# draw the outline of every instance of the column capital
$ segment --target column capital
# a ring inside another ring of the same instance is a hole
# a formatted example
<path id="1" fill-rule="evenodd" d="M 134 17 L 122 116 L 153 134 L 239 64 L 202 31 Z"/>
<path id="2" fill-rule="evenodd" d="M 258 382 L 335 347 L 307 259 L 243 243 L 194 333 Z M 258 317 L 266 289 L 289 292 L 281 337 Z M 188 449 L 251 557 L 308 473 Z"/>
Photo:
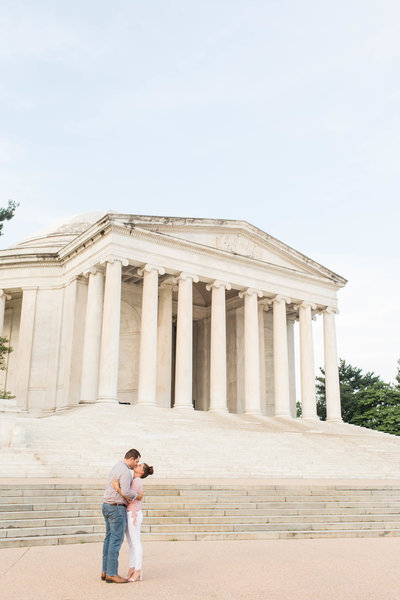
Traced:
<path id="1" fill-rule="evenodd" d="M 137 272 L 140 277 L 144 275 L 144 272 L 149 272 L 156 271 L 158 275 L 164 275 L 166 270 L 162 267 L 152 265 L 147 263 L 142 267 L 138 268 Z"/>
<path id="2" fill-rule="evenodd" d="M 320 312 L 324 313 L 337 315 L 335 314 L 339 314 L 339 312 L 338 308 L 327 306 L 325 306 L 327 307 Z"/>
<path id="3" fill-rule="evenodd" d="M 311 310 L 315 310 L 316 308 L 316 304 L 308 301 L 303 301 L 299 303 L 295 303 L 294 306 L 296 309 L 303 308 L 310 308 Z"/>
<path id="4" fill-rule="evenodd" d="M 194 282 L 192 283 L 197 283 L 199 281 L 199 277 L 196 275 L 184 272 L 182 272 L 178 275 L 177 275 L 176 279 L 177 283 L 180 279 L 186 281 L 191 280 Z"/>
<path id="5" fill-rule="evenodd" d="M 258 301 L 258 307 L 262 309 L 266 312 L 267 312 L 270 310 L 272 301 L 272 298 L 266 297 L 265 297 Z"/>
<path id="6" fill-rule="evenodd" d="M 177 282 L 177 278 L 172 276 L 170 276 L 160 282 L 159 287 L 159 289 L 171 288 L 174 292 L 178 290 Z"/>
<path id="7" fill-rule="evenodd" d="M 97 275 L 95 274 L 100 273 L 104 274 L 104 270 L 103 268 L 99 266 L 93 265 L 88 269 L 83 272 L 83 276 L 85 277 L 89 277 L 89 275 Z"/>
<path id="8" fill-rule="evenodd" d="M 106 263 L 108 263 L 112 264 L 116 262 L 120 262 L 122 266 L 128 266 L 129 262 L 126 258 L 121 257 L 114 255 L 107 255 L 100 260 L 100 264 L 102 265 Z"/>
<path id="9" fill-rule="evenodd" d="M 229 283 L 218 280 L 215 280 L 215 281 L 206 285 L 207 292 L 208 291 L 209 291 L 213 288 L 223 288 L 227 290 L 231 290 L 231 284 Z"/>
<path id="10" fill-rule="evenodd" d="M 4 296 L 6 300 L 11 300 L 12 298 L 12 296 L 11 295 L 6 293 L 4 290 L 5 289 L 0 289 L 0 297 L 3 297 Z"/>
<path id="11" fill-rule="evenodd" d="M 263 292 L 260 290 L 253 288 L 247 288 L 247 289 L 240 292 L 239 293 L 239 297 L 242 298 L 246 296 L 251 296 L 255 295 L 260 298 L 264 297 L 263 296 Z"/>
<path id="12" fill-rule="evenodd" d="M 291 304 L 292 300 L 288 297 L 287 297 L 280 295 L 276 295 L 276 296 L 268 300 L 268 304 L 273 304 L 276 302 L 280 303 Z"/>

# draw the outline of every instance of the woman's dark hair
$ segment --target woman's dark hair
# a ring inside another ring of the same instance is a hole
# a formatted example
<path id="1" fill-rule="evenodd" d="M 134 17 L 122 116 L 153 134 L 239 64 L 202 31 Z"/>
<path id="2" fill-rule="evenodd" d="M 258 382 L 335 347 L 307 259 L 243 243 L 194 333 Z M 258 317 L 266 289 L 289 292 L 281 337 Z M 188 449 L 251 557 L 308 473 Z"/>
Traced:
<path id="1" fill-rule="evenodd" d="M 150 466 L 145 463 L 143 463 L 143 473 L 141 476 L 142 479 L 146 478 L 147 476 L 152 475 L 154 471 L 153 466 Z"/>

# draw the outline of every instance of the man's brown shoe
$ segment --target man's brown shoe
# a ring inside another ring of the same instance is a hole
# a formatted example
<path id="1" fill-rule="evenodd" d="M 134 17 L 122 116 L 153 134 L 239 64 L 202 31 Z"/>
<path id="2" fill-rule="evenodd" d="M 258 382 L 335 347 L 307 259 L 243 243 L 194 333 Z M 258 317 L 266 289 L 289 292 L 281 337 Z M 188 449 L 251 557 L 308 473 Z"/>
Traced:
<path id="1" fill-rule="evenodd" d="M 103 572 L 101 574 L 101 580 L 105 581 L 106 579 L 106 574 L 107 573 Z"/>
<path id="2" fill-rule="evenodd" d="M 128 579 L 126 579 L 118 575 L 114 576 L 106 576 L 106 579 L 105 579 L 107 583 L 128 583 Z"/>

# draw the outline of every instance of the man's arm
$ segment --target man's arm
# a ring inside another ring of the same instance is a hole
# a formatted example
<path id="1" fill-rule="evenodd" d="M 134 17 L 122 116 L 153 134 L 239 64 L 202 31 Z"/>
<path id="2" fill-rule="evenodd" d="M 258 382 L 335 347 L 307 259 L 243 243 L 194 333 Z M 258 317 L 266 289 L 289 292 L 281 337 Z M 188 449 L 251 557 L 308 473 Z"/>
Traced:
<path id="1" fill-rule="evenodd" d="M 121 475 L 120 480 L 120 487 L 121 491 L 119 493 L 125 498 L 129 500 L 134 500 L 137 496 L 136 492 L 132 490 L 131 491 L 131 487 L 132 479 L 128 470 Z"/>
<path id="2" fill-rule="evenodd" d="M 119 482 L 117 479 L 113 479 L 112 481 L 112 485 L 116 492 L 120 494 L 127 502 L 128 504 L 130 501 L 130 499 L 124 496 L 122 493 Z"/>

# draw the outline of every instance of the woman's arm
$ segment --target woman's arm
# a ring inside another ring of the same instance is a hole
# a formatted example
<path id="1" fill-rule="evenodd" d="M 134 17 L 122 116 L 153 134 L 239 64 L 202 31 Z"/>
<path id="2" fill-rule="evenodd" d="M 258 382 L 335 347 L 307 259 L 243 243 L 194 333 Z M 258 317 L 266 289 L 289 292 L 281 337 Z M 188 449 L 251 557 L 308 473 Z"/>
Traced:
<path id="1" fill-rule="evenodd" d="M 137 491 L 137 499 L 141 501 L 143 497 L 144 493 L 143 488 L 143 484 L 141 479 L 139 479 L 139 485 Z"/>

